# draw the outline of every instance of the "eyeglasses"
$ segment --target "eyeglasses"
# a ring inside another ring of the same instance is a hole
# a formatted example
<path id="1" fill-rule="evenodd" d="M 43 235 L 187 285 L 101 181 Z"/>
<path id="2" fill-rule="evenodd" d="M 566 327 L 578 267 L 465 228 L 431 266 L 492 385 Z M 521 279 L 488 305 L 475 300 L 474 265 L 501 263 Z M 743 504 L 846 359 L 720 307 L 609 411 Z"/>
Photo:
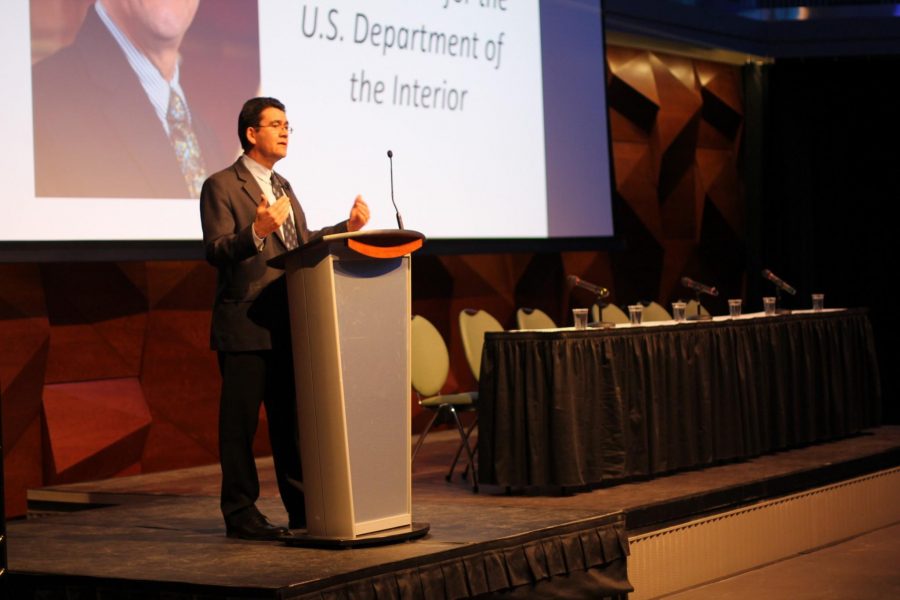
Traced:
<path id="1" fill-rule="evenodd" d="M 290 125 L 289 122 L 274 121 L 270 123 L 265 125 L 261 124 L 255 127 L 257 129 L 267 128 L 271 128 L 276 130 L 285 131 L 289 134 L 292 134 L 294 130 Z"/>

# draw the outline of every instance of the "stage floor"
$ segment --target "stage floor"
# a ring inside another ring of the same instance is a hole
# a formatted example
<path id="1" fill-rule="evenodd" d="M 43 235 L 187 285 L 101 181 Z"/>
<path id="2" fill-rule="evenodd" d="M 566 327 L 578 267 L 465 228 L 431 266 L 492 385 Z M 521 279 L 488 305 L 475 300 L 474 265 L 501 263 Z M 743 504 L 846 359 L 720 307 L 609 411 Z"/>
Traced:
<path id="1" fill-rule="evenodd" d="M 175 590 L 186 584 L 197 594 L 231 589 L 239 597 L 295 597 L 345 581 L 360 580 L 377 574 L 432 565 L 475 551 L 520 547 L 532 541 L 613 527 L 624 517 L 628 534 L 660 527 L 710 513 L 900 465 L 900 426 L 884 426 L 847 439 L 768 455 L 749 460 L 567 495 L 547 495 L 545 490 L 513 491 L 485 486 L 475 495 L 466 481 L 444 482 L 445 469 L 456 445 L 453 431 L 432 435 L 423 448 L 413 472 L 414 521 L 431 523 L 430 533 L 422 540 L 390 546 L 339 551 L 294 548 L 271 542 L 249 542 L 226 539 L 218 507 L 218 466 L 212 466 L 44 488 L 29 495 L 42 516 L 9 523 L 9 563 L 12 576 L 57 576 L 71 585 L 83 579 L 148 582 Z M 259 460 L 263 492 L 259 506 L 275 523 L 286 523 L 273 480 L 271 460 Z M 79 504 L 112 506 L 59 514 L 39 511 L 78 508 Z"/>

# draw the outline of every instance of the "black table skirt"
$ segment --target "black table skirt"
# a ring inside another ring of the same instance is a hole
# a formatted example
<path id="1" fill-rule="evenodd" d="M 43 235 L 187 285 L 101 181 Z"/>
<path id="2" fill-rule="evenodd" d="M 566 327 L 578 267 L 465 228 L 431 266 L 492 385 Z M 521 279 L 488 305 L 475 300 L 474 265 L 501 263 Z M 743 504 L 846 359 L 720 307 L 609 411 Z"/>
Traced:
<path id="1" fill-rule="evenodd" d="M 482 358 L 479 407 L 479 477 L 482 482 L 510 486 L 579 486 L 700 466 L 849 435 L 880 423 L 881 394 L 871 326 L 863 309 L 810 314 L 607 330 L 488 333 Z"/>

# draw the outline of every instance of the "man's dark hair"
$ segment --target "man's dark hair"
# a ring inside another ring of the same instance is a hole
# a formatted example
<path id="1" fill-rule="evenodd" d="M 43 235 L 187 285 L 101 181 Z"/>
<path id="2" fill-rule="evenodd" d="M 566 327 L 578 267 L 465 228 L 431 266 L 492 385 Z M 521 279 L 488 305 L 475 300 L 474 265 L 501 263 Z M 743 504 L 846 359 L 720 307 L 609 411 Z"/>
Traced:
<path id="1" fill-rule="evenodd" d="M 239 115 L 238 124 L 238 133 L 241 145 L 245 152 L 249 151 L 253 146 L 248 139 L 246 135 L 246 131 L 248 127 L 256 127 L 260 125 L 259 121 L 262 113 L 265 109 L 270 107 L 285 111 L 285 107 L 283 103 L 274 98 L 268 97 L 256 97 L 245 102 Z"/>

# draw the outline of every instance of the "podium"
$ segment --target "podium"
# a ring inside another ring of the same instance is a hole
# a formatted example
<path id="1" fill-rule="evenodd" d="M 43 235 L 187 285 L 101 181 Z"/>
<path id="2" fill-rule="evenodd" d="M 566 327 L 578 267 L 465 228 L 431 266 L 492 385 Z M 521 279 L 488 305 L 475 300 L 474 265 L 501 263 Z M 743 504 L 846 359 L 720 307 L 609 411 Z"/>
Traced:
<path id="1" fill-rule="evenodd" d="M 410 440 L 411 433 L 410 380 L 410 253 L 422 246 L 424 235 L 408 230 L 379 230 L 328 235 L 308 243 L 271 262 L 285 269 L 288 292 L 308 533 L 284 540 L 289 544 L 344 547 L 388 543 L 426 535 L 429 525 L 412 523 Z"/>

